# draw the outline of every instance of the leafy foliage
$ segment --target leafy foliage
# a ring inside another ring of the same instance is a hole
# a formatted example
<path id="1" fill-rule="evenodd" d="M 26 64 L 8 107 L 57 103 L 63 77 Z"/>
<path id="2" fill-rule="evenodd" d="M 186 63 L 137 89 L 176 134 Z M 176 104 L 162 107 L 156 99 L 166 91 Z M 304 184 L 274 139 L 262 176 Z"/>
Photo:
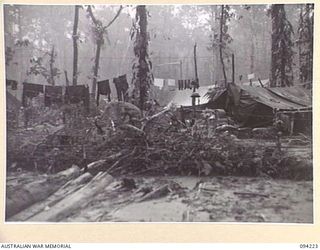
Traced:
<path id="1" fill-rule="evenodd" d="M 44 52 L 43 56 L 35 57 L 31 58 L 30 61 L 31 65 L 28 71 L 27 70 L 27 75 L 40 75 L 44 77 L 49 84 L 54 84 L 53 78 L 58 77 L 59 77 L 61 73 L 59 69 L 56 67 L 54 67 L 54 63 L 57 56 L 57 53 L 53 51 L 53 55 L 51 52 Z M 50 65 L 52 66 L 48 66 L 48 64 Z"/>

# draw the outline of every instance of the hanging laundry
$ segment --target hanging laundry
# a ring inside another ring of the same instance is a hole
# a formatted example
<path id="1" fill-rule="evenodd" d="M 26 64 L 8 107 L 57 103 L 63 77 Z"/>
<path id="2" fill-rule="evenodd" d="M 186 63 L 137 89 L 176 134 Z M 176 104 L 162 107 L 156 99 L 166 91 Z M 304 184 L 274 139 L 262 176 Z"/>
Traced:
<path id="1" fill-rule="evenodd" d="M 27 98 L 29 98 L 31 99 L 39 95 L 39 93 L 43 93 L 44 91 L 44 86 L 39 84 L 28 83 L 24 82 L 23 85 L 22 102 L 24 107 L 27 106 Z"/>
<path id="2" fill-rule="evenodd" d="M 89 87 L 84 85 L 76 85 L 72 86 L 68 86 L 66 87 L 65 98 L 65 102 L 68 103 L 76 104 L 81 102 L 82 100 L 84 104 L 84 105 L 88 110 L 89 108 L 89 102 L 90 98 L 89 93 Z"/>
<path id="3" fill-rule="evenodd" d="M 54 86 L 46 85 L 45 88 L 44 103 L 46 107 L 48 107 L 52 105 L 53 103 L 60 104 L 62 103 L 63 99 L 62 90 L 62 86 Z"/>
<path id="4" fill-rule="evenodd" d="M 11 86 L 12 91 L 13 90 L 17 90 L 17 88 L 18 82 L 14 80 L 10 80 L 6 79 L 6 86 Z"/>
<path id="5" fill-rule="evenodd" d="M 173 79 L 167 79 L 167 84 L 169 91 L 174 91 L 176 88 L 175 80 Z"/>
<path id="6" fill-rule="evenodd" d="M 191 85 L 191 81 L 189 78 L 187 81 L 186 88 L 188 89 L 192 89 Z"/>
<path id="7" fill-rule="evenodd" d="M 168 86 L 173 87 L 175 87 L 176 86 L 175 81 L 174 79 L 168 79 Z"/>
<path id="8" fill-rule="evenodd" d="M 154 80 L 154 85 L 160 88 L 161 90 L 163 88 L 164 84 L 164 79 L 156 78 Z"/>
<path id="9" fill-rule="evenodd" d="M 185 81 L 186 80 L 181 80 L 181 90 L 184 90 L 185 88 L 185 84 L 186 86 Z"/>
<path id="10" fill-rule="evenodd" d="M 97 82 L 98 86 L 97 95 L 97 106 L 99 106 L 99 101 L 100 95 L 107 95 L 108 97 L 108 102 L 111 102 L 111 91 L 110 87 L 109 80 L 105 80 Z"/>
<path id="11" fill-rule="evenodd" d="M 118 101 L 128 101 L 128 92 L 129 86 L 127 81 L 126 74 L 125 74 L 113 79 L 113 81 L 115 85 L 117 93 Z"/>
<path id="12" fill-rule="evenodd" d="M 83 98 L 84 105 L 86 109 L 87 112 L 91 111 L 90 110 L 90 93 L 89 86 L 86 85 L 84 89 Z"/>
<path id="13" fill-rule="evenodd" d="M 178 80 L 178 88 L 179 90 L 183 90 L 183 80 Z"/>
<path id="14" fill-rule="evenodd" d="M 118 101 L 122 101 L 122 97 L 121 86 L 119 78 L 113 78 L 113 82 L 115 86 L 117 93 L 117 95 Z"/>
<path id="15" fill-rule="evenodd" d="M 129 97 L 128 93 L 129 85 L 127 81 L 127 77 L 125 73 L 123 76 L 122 74 L 119 78 L 119 79 L 121 83 L 121 90 L 123 95 L 123 99 L 124 101 L 128 101 L 128 97 Z"/>
<path id="16" fill-rule="evenodd" d="M 84 85 L 76 85 L 72 86 L 67 86 L 66 88 L 65 97 L 65 101 L 66 103 L 70 103 L 75 104 L 80 102 L 83 101 L 84 93 Z"/>
<path id="17" fill-rule="evenodd" d="M 198 89 L 199 87 L 199 81 L 197 78 L 196 80 L 192 80 L 191 83 L 191 87 L 194 88 Z"/>

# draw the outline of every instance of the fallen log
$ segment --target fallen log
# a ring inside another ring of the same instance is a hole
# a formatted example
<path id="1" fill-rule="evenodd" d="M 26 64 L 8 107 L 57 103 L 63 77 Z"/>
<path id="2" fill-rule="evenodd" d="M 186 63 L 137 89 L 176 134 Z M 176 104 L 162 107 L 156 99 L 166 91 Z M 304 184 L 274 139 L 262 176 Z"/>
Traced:
<path id="1" fill-rule="evenodd" d="M 137 147 L 134 147 L 134 149 L 129 154 L 125 155 L 117 161 L 110 167 L 107 169 L 107 173 L 111 173 L 112 171 L 110 170 L 114 170 L 120 166 L 120 165 L 131 157 L 135 155 L 137 151 Z"/>
<path id="2" fill-rule="evenodd" d="M 256 196 L 260 197 L 269 198 L 269 195 L 267 194 L 256 193 L 248 192 L 232 192 L 236 195 L 244 196 L 249 197 L 258 197 Z"/>
<path id="3" fill-rule="evenodd" d="M 150 123 L 151 122 L 157 118 L 165 114 L 170 111 L 170 110 L 172 106 L 171 104 L 169 105 L 164 109 L 158 113 L 153 115 L 149 117 L 146 117 L 142 119 L 142 124 L 143 122 L 141 129 L 143 131 L 145 131 L 146 128 Z"/>
<path id="4" fill-rule="evenodd" d="M 64 219 L 77 210 L 87 205 L 92 199 L 97 194 L 103 190 L 113 181 L 113 177 L 105 173 L 101 172 L 95 176 L 90 182 L 80 189 L 66 197 L 49 209 L 42 212 L 28 219 L 28 221 L 34 221 L 39 222 L 43 221 L 52 222 L 56 222 L 60 221 Z"/>
<path id="5" fill-rule="evenodd" d="M 102 159 L 92 162 L 87 165 L 87 171 L 91 173 L 92 174 L 96 174 L 101 171 L 104 171 L 106 167 L 107 163 L 109 163 L 113 162 L 117 160 L 124 155 L 127 154 L 127 150 L 123 150 L 120 152 L 116 153 L 109 156 L 104 159 Z"/>
<path id="6" fill-rule="evenodd" d="M 55 192 L 63 185 L 71 179 L 72 179 L 80 175 L 80 171 L 79 167 L 75 165 L 68 169 L 51 176 L 45 175 L 38 177 L 42 179 L 23 185 L 19 186 L 19 189 L 10 188 L 10 190 L 7 189 L 6 196 L 6 219 L 7 219 L 25 209 L 35 203 L 43 200 Z"/>
<path id="7" fill-rule="evenodd" d="M 25 221 L 39 213 L 53 206 L 61 200 L 80 189 L 85 184 L 91 180 L 93 176 L 89 173 L 85 173 L 83 174 L 77 178 L 68 182 L 57 191 L 46 199 L 31 206 L 15 215 L 11 217 L 8 221 Z"/>
<path id="8" fill-rule="evenodd" d="M 169 186 L 170 185 L 166 184 L 160 187 L 140 198 L 137 202 L 141 202 L 153 199 L 157 199 L 162 197 L 166 195 L 170 192 Z"/>

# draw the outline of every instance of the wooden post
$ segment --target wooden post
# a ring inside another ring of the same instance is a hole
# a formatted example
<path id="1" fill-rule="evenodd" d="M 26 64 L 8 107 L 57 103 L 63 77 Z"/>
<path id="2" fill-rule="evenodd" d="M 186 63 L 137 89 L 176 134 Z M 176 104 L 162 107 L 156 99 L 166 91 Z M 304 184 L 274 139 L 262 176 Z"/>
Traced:
<path id="1" fill-rule="evenodd" d="M 197 85 L 199 82 L 197 68 L 196 52 L 196 50 L 197 45 L 195 42 L 194 49 L 194 59 L 195 73 L 195 78 Z M 194 84 L 193 92 L 195 92 L 195 88 L 196 88 Z"/>
<path id="2" fill-rule="evenodd" d="M 295 114 L 294 113 L 290 113 L 290 135 L 293 135 L 294 125 L 294 116 Z"/>
<path id="3" fill-rule="evenodd" d="M 260 82 L 261 87 L 265 87 L 264 86 L 260 78 L 258 78 L 259 84 Z"/>

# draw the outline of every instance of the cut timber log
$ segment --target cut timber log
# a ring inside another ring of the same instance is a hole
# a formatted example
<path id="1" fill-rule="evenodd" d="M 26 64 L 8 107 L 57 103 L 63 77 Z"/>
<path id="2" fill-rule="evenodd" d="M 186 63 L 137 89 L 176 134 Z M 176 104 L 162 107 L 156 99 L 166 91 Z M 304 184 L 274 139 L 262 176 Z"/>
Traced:
<path id="1" fill-rule="evenodd" d="M 106 188 L 109 184 L 113 182 L 113 177 L 105 173 L 101 172 L 95 176 L 90 182 L 79 190 L 66 197 L 49 209 L 42 212 L 30 218 L 28 221 L 47 222 L 56 222 L 60 221 L 64 219 L 77 210 L 87 205 L 92 199 L 97 194 Z"/>
<path id="2" fill-rule="evenodd" d="M 39 213 L 53 206 L 61 200 L 65 198 L 67 196 L 75 192 L 81 188 L 92 179 L 93 176 L 89 173 L 85 173 L 83 174 L 77 178 L 68 182 L 52 195 L 43 201 L 37 203 L 31 206 L 17 214 L 8 219 L 10 220 L 8 221 L 25 221 Z"/>
<path id="3" fill-rule="evenodd" d="M 141 202 L 153 199 L 156 199 L 161 198 L 166 195 L 170 192 L 168 183 L 164 185 L 147 194 L 138 200 L 138 202 Z"/>
<path id="4" fill-rule="evenodd" d="M 126 150 L 122 150 L 122 151 L 111 155 L 103 159 L 89 163 L 87 166 L 87 171 L 94 175 L 95 175 L 100 172 L 105 170 L 112 164 L 116 161 L 120 159 L 122 156 L 127 154 L 129 152 Z"/>
<path id="5" fill-rule="evenodd" d="M 40 176 L 41 179 L 24 185 L 19 186 L 18 189 L 11 188 L 7 189 L 6 198 L 6 219 L 7 219 L 25 209 L 35 203 L 43 200 L 55 192 L 63 185 L 70 180 L 80 175 L 80 168 L 76 166 L 72 166 L 72 167 L 66 170 L 50 176 Z"/>

